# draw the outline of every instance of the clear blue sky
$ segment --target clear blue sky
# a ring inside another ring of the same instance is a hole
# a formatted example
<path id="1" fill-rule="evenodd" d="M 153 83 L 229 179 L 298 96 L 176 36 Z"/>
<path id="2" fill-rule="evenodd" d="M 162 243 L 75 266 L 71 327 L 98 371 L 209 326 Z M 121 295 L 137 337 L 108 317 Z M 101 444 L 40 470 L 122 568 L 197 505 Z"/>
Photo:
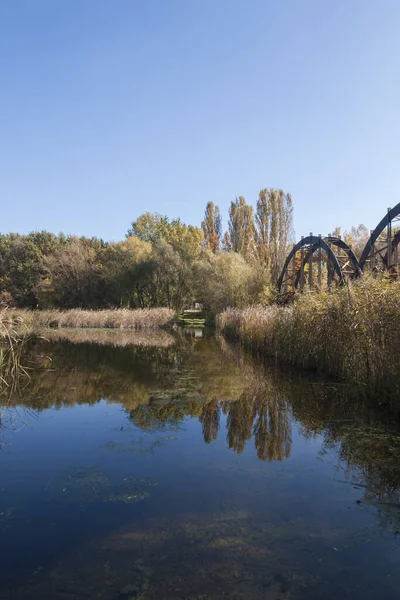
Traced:
<path id="1" fill-rule="evenodd" d="M 253 204 L 261 187 L 281 187 L 293 194 L 296 237 L 310 232 L 326 234 L 339 224 L 347 227 L 362 222 L 372 228 L 388 208 L 400 202 L 400 0 L 6 0 L 0 3 L 0 232 L 44 229 L 121 240 L 131 221 L 144 211 L 159 212 L 199 226 L 207 200 L 219 204 L 226 218 L 230 201 L 240 194 Z"/>

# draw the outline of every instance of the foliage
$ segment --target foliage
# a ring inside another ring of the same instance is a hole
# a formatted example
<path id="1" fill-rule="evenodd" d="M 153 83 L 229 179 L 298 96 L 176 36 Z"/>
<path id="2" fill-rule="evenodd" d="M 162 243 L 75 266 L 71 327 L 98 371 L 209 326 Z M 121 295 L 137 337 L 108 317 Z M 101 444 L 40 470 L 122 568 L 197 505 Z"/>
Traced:
<path id="1" fill-rule="evenodd" d="M 30 338 L 31 332 L 20 317 L 13 315 L 11 311 L 3 310 L 0 313 L 0 395 L 9 394 L 19 384 L 21 376 L 28 376 L 26 369 L 22 364 L 21 358 L 24 354 L 25 348 Z M 1 410 L 0 412 L 0 425 L 1 423 Z"/>
<path id="2" fill-rule="evenodd" d="M 354 225 L 349 231 L 345 231 L 342 235 L 342 229 L 338 226 L 332 231 L 332 236 L 335 237 L 343 238 L 346 243 L 351 247 L 358 259 L 360 258 L 367 242 L 370 236 L 370 232 L 366 226 L 361 224 L 356 227 Z"/>
<path id="3" fill-rule="evenodd" d="M 353 250 L 356 256 L 360 258 L 370 236 L 370 232 L 366 226 L 362 224 L 358 225 L 360 226 L 350 228 L 350 231 L 346 231 L 344 234 L 344 240 Z"/>
<path id="4" fill-rule="evenodd" d="M 268 264 L 258 258 L 253 210 L 241 196 L 231 203 L 229 215 L 229 230 L 222 239 L 222 221 L 219 207 L 209 202 L 206 207 L 202 228 L 184 224 L 180 219 L 169 220 L 166 216 L 147 212 L 141 215 L 132 223 L 125 240 L 116 242 L 105 242 L 101 239 L 51 234 L 45 231 L 21 235 L 16 234 L 0 235 L 0 307 L 18 307 L 71 309 L 78 308 L 89 310 L 115 308 L 137 309 L 165 307 L 178 311 L 194 302 L 204 302 L 209 313 L 230 306 L 243 306 L 247 303 L 269 302 L 271 298 L 271 265 L 277 265 L 275 255 L 279 254 L 283 241 L 279 213 L 280 193 L 269 190 L 271 214 L 278 214 L 271 221 L 269 240 L 275 240 L 269 250 Z M 278 230 L 274 235 L 274 222 Z"/>
<path id="5" fill-rule="evenodd" d="M 45 257 L 43 261 L 43 277 L 36 289 L 44 306 L 53 304 L 59 306 L 71 308 L 77 306 L 92 308 L 96 306 L 101 295 L 101 283 L 99 254 L 101 250 L 101 243 L 96 244 L 91 240 L 72 238 L 65 247 L 60 248 L 50 255 Z"/>
<path id="6" fill-rule="evenodd" d="M 251 258 L 254 254 L 255 246 L 255 240 L 254 217 L 253 208 L 247 204 L 244 198 L 241 196 L 230 203 L 229 215 L 229 223 L 228 221 L 229 234 L 225 239 L 225 249 L 232 251 L 241 255 L 247 259 Z"/>
<path id="7" fill-rule="evenodd" d="M 200 254 L 202 245 L 204 238 L 202 230 L 191 225 L 186 225 L 179 219 L 174 219 L 170 222 L 168 217 L 157 214 L 152 214 L 147 212 L 133 222 L 127 234 L 128 239 L 132 235 L 136 236 L 143 241 L 150 242 L 154 245 L 156 245 L 163 241 L 171 245 L 174 250 L 180 254 L 182 258 L 187 260 L 196 259 Z"/>
<path id="8" fill-rule="evenodd" d="M 257 256 L 260 261 L 270 272 L 272 281 L 276 283 L 287 255 L 289 244 L 292 240 L 293 234 L 293 211 L 292 200 L 290 194 L 286 194 L 281 190 L 276 190 L 272 189 L 264 189 L 260 191 L 257 203 L 255 222 L 255 243 Z"/>
<path id="9" fill-rule="evenodd" d="M 208 201 L 206 208 L 203 222 L 202 223 L 202 229 L 204 234 L 205 244 L 206 248 L 214 253 L 219 252 L 221 248 L 222 234 L 222 221 L 219 207 Z"/>
<path id="10" fill-rule="evenodd" d="M 44 273 L 44 260 L 65 244 L 66 240 L 62 234 L 58 237 L 45 231 L 40 232 L 33 232 L 24 236 L 13 233 L 5 235 L 0 234 L 0 292 L 4 298 L 12 298 L 11 303 L 19 306 L 28 304 L 32 301 L 35 289 Z"/>
<path id="11" fill-rule="evenodd" d="M 174 312 L 167 308 L 155 308 L 151 309 L 146 309 L 128 310 L 124 309 L 92 310 L 73 309 L 67 310 L 46 310 L 30 312 L 26 311 L 18 311 L 14 313 L 15 317 L 27 325 L 30 329 L 35 330 L 48 327 L 55 328 L 100 328 L 123 329 L 132 329 L 136 330 L 145 329 L 156 329 L 171 326 L 174 316 Z"/>
<path id="12" fill-rule="evenodd" d="M 149 263 L 152 251 L 152 246 L 150 242 L 146 242 L 135 236 L 130 236 L 124 242 L 113 243 L 109 244 L 101 253 L 101 279 L 104 286 L 103 293 L 109 305 L 114 306 L 122 306 L 126 307 L 133 306 L 140 304 L 135 294 L 136 283 L 143 269 L 143 265 Z"/>
<path id="13" fill-rule="evenodd" d="M 194 265 L 194 277 L 193 286 L 197 298 L 204 306 L 207 312 L 215 314 L 230 306 L 238 306 L 243 307 L 260 299 L 266 284 L 266 274 L 257 263 L 249 264 L 240 254 L 232 253 L 210 254 L 207 261 L 200 261 Z"/>

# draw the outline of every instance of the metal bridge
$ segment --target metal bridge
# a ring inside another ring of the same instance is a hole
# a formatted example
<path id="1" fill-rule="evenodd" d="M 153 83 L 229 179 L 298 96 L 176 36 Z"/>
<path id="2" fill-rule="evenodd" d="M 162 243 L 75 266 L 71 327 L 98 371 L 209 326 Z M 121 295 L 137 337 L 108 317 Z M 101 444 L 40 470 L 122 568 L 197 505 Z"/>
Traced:
<path id="1" fill-rule="evenodd" d="M 278 291 L 282 293 L 294 293 L 297 288 L 303 289 L 307 285 L 311 288 L 322 289 L 326 282 L 328 290 L 335 284 L 343 285 L 349 280 L 359 277 L 365 270 L 378 271 L 385 271 L 393 278 L 397 278 L 399 262 L 398 250 L 400 241 L 400 202 L 394 208 L 390 208 L 375 229 L 370 232 L 370 236 L 360 257 L 356 256 L 351 247 L 339 237 L 334 237 L 329 234 L 327 237 L 315 236 L 311 233 L 308 237 L 302 237 L 299 242 L 295 244 L 287 257 L 278 282 Z"/>

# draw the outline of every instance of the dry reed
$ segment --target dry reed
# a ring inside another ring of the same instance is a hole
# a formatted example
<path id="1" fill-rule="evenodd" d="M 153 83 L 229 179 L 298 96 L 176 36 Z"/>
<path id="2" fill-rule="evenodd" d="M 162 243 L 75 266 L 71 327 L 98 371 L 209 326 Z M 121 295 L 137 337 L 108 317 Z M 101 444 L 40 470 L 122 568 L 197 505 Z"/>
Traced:
<path id="1" fill-rule="evenodd" d="M 30 330 L 26 326 L 21 318 L 11 314 L 7 309 L 0 311 L 0 395 L 9 390 L 17 384 L 21 375 L 28 375 L 25 367 L 22 365 L 21 360 L 25 347 L 31 336 Z"/>
<path id="2" fill-rule="evenodd" d="M 150 309 L 138 309 L 134 310 L 120 309 L 98 310 L 85 310 L 81 309 L 61 310 L 25 311 L 14 311 L 15 317 L 23 319 L 26 324 L 35 330 L 49 327 L 54 328 L 85 328 L 100 329 L 104 328 L 121 329 L 159 329 L 169 327 L 172 323 L 174 316 L 174 312 L 167 308 L 154 308 Z"/>
<path id="3" fill-rule="evenodd" d="M 290 307 L 265 307 L 257 306 L 244 309 L 228 309 L 217 317 L 217 327 L 228 336 L 239 338 L 245 346 L 264 356 L 273 356 L 283 362 L 309 369 L 316 369 L 327 374 L 367 386 L 370 391 L 387 393 L 391 398 L 400 394 L 400 282 L 389 283 L 364 276 L 360 281 L 331 293 L 305 293 Z"/>

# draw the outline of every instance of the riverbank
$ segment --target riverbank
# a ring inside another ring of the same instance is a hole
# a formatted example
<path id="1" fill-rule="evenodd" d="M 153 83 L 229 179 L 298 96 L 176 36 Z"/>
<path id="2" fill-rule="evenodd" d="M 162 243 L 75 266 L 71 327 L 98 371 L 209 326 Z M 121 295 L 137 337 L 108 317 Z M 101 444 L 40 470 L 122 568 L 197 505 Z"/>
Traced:
<path id="1" fill-rule="evenodd" d="M 384 398 L 394 398 L 400 395 L 400 282 L 387 283 L 371 278 L 364 278 L 358 282 L 330 293 L 303 293 L 291 307 L 251 307 L 243 309 L 228 309 L 217 317 L 217 328 L 228 337 L 239 339 L 246 348 L 264 357 L 274 357 L 281 362 L 307 369 L 314 369 L 329 375 L 363 386 L 365 390 Z"/>
<path id="2" fill-rule="evenodd" d="M 129 310 L 125 309 L 91 310 L 76 309 L 64 310 L 37 310 L 33 311 L 25 310 L 6 310 L 0 313 L 0 320 L 6 324 L 13 326 L 23 323 L 25 327 L 32 331 L 47 328 L 80 328 L 103 329 L 122 329 L 143 330 L 164 329 L 172 326 L 175 315 L 173 310 L 166 308 L 155 308 L 151 309 L 141 309 Z"/>

